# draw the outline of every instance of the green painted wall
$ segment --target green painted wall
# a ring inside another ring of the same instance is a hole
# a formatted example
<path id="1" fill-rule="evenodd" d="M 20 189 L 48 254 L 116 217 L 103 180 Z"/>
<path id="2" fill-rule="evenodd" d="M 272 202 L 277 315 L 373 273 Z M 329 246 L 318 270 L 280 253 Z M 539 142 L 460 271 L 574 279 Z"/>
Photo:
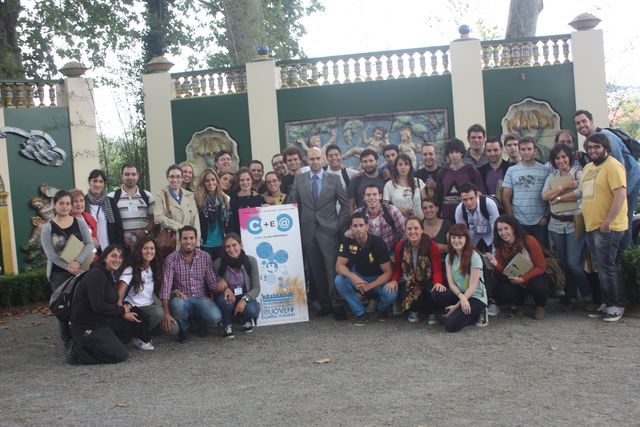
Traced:
<path id="1" fill-rule="evenodd" d="M 563 64 L 552 66 L 517 68 L 510 69 L 484 70 L 483 75 L 485 99 L 485 108 L 487 132 L 490 136 L 501 136 L 501 120 L 506 115 L 509 105 L 518 102 L 527 97 L 531 97 L 548 102 L 559 114 L 561 119 L 561 127 L 575 130 L 572 118 L 573 114 L 576 110 L 575 99 L 575 90 L 573 74 L 573 64 Z"/>
<path id="2" fill-rule="evenodd" d="M 30 238 L 33 227 L 30 219 L 38 214 L 30 205 L 31 198 L 39 195 L 38 185 L 45 182 L 51 186 L 61 189 L 70 189 L 73 185 L 73 170 L 71 158 L 71 145 L 69 127 L 69 115 L 66 107 L 36 109 L 4 109 L 5 126 L 19 128 L 25 130 L 40 130 L 46 132 L 55 140 L 56 144 L 66 152 L 68 156 L 63 166 L 59 167 L 46 166 L 34 160 L 27 159 L 19 153 L 20 145 L 23 139 L 14 135 L 8 135 L 6 139 L 11 186 L 9 190 L 12 203 L 12 211 L 14 220 L 16 244 L 18 248 L 18 269 L 22 269 L 24 257 L 22 252 L 19 248 Z"/>
<path id="3" fill-rule="evenodd" d="M 453 117 L 453 106 L 450 75 L 438 76 L 336 85 L 318 86 L 302 88 L 277 90 L 280 140 L 281 148 L 285 148 L 285 122 L 347 116 L 377 114 L 430 109 L 446 109 L 448 113 L 449 132 L 451 136 L 454 128 Z"/>
<path id="4" fill-rule="evenodd" d="M 241 165 L 247 165 L 251 160 L 250 134 L 247 93 L 216 96 L 211 96 L 198 98 L 178 99 L 171 102 L 175 156 L 177 163 L 186 160 L 185 148 L 191 139 L 193 134 L 209 126 L 213 126 L 217 128 L 226 130 L 229 134 L 238 144 L 238 148 Z"/>

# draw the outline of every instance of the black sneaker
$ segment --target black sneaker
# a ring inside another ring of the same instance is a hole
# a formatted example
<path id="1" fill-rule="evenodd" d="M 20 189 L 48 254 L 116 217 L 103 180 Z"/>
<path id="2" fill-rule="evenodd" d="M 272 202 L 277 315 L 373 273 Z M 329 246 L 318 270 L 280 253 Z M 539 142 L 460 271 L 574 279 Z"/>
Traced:
<path id="1" fill-rule="evenodd" d="M 232 327 L 233 326 L 229 325 L 224 328 L 224 331 L 222 335 L 223 338 L 231 339 L 235 338 L 235 336 L 233 332 Z"/>
<path id="2" fill-rule="evenodd" d="M 75 340 L 71 339 L 66 347 L 66 362 L 71 365 L 75 365 L 79 364 L 79 353 L 77 344 Z"/>
<path id="3" fill-rule="evenodd" d="M 385 312 L 378 311 L 378 313 L 377 320 L 380 322 L 384 322 L 388 320 L 389 318 L 388 311 L 383 311 Z"/>
<path id="4" fill-rule="evenodd" d="M 363 326 L 368 323 L 369 320 L 368 315 L 366 312 L 363 314 L 355 317 L 353 324 L 355 326 Z"/>
<path id="5" fill-rule="evenodd" d="M 180 331 L 178 332 L 177 341 L 180 343 L 184 343 L 189 340 L 188 334 L 184 331 Z"/>
<path id="6" fill-rule="evenodd" d="M 483 309 L 478 318 L 475 324 L 478 327 L 485 327 L 488 325 L 489 321 L 488 313 L 487 308 Z"/>
<path id="7" fill-rule="evenodd" d="M 603 302 L 597 309 L 588 311 L 588 314 L 587 314 L 589 318 L 602 318 L 607 314 L 606 310 L 606 306 Z"/>
<path id="8" fill-rule="evenodd" d="M 243 326 L 243 329 L 244 333 L 249 334 L 253 332 L 254 331 L 254 327 L 252 322 L 245 322 Z"/>
<path id="9" fill-rule="evenodd" d="M 607 313 L 603 316 L 603 320 L 606 322 L 616 322 L 622 318 L 623 313 L 621 312 L 615 312 L 613 313 Z"/>

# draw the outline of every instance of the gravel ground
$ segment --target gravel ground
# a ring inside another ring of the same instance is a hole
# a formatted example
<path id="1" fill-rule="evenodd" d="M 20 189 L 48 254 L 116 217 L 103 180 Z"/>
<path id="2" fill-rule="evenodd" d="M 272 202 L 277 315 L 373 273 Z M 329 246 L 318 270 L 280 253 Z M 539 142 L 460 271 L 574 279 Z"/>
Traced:
<path id="1" fill-rule="evenodd" d="M 417 426 L 450 425 L 639 425 L 640 421 L 640 318 L 629 315 L 615 325 L 587 318 L 582 312 L 563 313 L 553 301 L 543 322 L 501 314 L 485 328 L 469 327 L 457 334 L 447 334 L 441 326 L 410 324 L 400 316 L 383 323 L 373 321 L 362 328 L 325 318 L 314 318 L 308 323 L 258 328 L 251 336 L 240 332 L 234 340 L 223 340 L 217 334 L 179 344 L 171 337 L 155 337 L 156 351 L 144 352 L 131 348 L 129 362 L 107 366 L 66 366 L 54 319 L 40 313 L 0 318 L 0 425 L 147 425 L 166 426 L 189 425 L 384 425 Z M 314 363 L 321 358 L 330 358 L 327 364 Z"/>

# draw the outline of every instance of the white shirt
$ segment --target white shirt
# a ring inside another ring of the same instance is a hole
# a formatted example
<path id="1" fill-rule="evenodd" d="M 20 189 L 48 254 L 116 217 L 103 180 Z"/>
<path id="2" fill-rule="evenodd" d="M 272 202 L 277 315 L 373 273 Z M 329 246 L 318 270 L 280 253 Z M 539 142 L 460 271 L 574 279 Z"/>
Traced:
<path id="1" fill-rule="evenodd" d="M 100 243 L 100 247 L 103 249 L 107 248 L 109 245 L 108 231 L 107 220 L 101 205 L 96 205 L 90 204 L 91 213 L 96 220 L 97 226 L 97 237 Z"/>
<path id="2" fill-rule="evenodd" d="M 153 273 L 150 267 L 146 270 L 141 272 L 142 287 L 138 293 L 135 293 L 132 286 L 125 298 L 125 302 L 129 302 L 132 306 L 142 307 L 154 304 L 153 303 L 153 294 L 154 286 Z M 132 267 L 127 267 L 123 272 L 118 281 L 125 282 L 128 286 L 131 282 L 132 278 Z"/>
<path id="3" fill-rule="evenodd" d="M 421 179 L 414 178 L 416 187 L 413 193 L 410 187 L 406 187 L 394 184 L 391 180 L 385 184 L 383 192 L 383 200 L 388 202 L 401 209 L 411 209 L 413 215 L 417 216 L 422 219 L 424 215 L 421 208 L 421 191 L 425 185 Z"/>

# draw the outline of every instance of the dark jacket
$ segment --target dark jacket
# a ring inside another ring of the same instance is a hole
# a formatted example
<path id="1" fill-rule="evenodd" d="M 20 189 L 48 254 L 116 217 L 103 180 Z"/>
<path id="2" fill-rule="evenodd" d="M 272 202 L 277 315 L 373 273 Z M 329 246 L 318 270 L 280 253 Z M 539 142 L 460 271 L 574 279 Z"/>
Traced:
<path id="1" fill-rule="evenodd" d="M 114 275 L 100 264 L 96 264 L 92 269 L 87 272 L 81 280 L 77 287 L 71 310 L 70 322 L 75 326 L 92 330 L 107 327 L 111 322 L 111 318 L 122 318 L 125 313 L 124 308 L 116 304 L 118 300 L 117 284 Z"/>
<path id="2" fill-rule="evenodd" d="M 490 163 L 488 163 L 478 168 L 478 170 L 482 178 L 483 183 L 486 189 L 486 180 L 487 174 L 491 169 L 491 167 Z M 501 164 L 499 168 L 502 172 L 503 176 L 503 178 L 506 174 L 507 169 L 514 164 L 510 162 L 503 159 Z"/>
<path id="3" fill-rule="evenodd" d="M 122 220 L 119 209 L 118 208 L 117 203 L 114 199 L 109 197 L 109 201 L 114 215 L 114 223 L 107 222 L 107 228 L 108 234 L 109 244 L 115 244 L 124 245 L 124 234 Z M 85 195 L 85 202 L 88 207 L 90 203 L 87 197 Z"/>

